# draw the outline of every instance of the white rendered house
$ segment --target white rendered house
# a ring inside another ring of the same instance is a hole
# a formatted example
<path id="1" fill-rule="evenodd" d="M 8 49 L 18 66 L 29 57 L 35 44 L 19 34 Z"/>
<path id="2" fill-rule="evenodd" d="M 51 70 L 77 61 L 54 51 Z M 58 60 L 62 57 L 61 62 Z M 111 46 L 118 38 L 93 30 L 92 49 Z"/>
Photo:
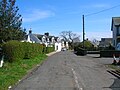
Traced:
<path id="1" fill-rule="evenodd" d="M 67 45 L 63 45 L 65 44 L 59 37 L 51 36 L 50 37 L 49 33 L 45 33 L 44 35 L 38 34 L 32 34 L 32 31 L 30 30 L 27 36 L 26 41 L 26 42 L 35 43 L 45 44 L 47 46 L 45 47 L 50 47 L 54 45 L 55 47 L 55 51 L 61 51 L 63 47 L 67 46 L 68 48 L 68 42 Z"/>
<path id="2" fill-rule="evenodd" d="M 120 46 L 119 42 L 120 44 L 120 17 L 113 17 L 112 20 L 112 24 L 111 29 L 113 37 L 113 45 L 116 49 L 120 47 L 119 44 Z"/>

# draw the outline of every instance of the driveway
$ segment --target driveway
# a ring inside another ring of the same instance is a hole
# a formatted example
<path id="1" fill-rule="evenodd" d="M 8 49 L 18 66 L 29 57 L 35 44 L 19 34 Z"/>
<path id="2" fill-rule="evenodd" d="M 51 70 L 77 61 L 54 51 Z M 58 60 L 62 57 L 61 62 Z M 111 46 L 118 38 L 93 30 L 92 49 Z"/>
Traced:
<path id="1" fill-rule="evenodd" d="M 24 80 L 19 83 L 13 90 L 120 90 L 120 80 L 110 74 L 106 71 L 107 69 L 104 64 L 108 64 L 112 62 L 112 58 L 98 58 L 98 56 L 96 55 L 78 56 L 76 56 L 73 52 L 69 51 L 63 51 L 58 53 L 57 53 L 47 58 L 47 60 L 35 71 L 28 77 Z"/>

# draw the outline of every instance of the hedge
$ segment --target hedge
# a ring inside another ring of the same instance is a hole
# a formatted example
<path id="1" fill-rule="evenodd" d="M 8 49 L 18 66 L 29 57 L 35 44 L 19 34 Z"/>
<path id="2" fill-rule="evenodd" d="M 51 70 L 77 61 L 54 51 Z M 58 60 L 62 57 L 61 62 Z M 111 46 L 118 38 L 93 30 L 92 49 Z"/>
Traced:
<path id="1" fill-rule="evenodd" d="M 47 50 L 45 49 L 47 49 L 45 44 L 41 44 L 43 45 L 43 49 L 44 50 L 41 52 L 45 54 Z"/>
<path id="2" fill-rule="evenodd" d="M 24 58 L 25 50 L 24 52 L 24 47 L 22 43 L 17 41 L 10 41 L 6 43 L 3 45 L 3 51 L 5 55 L 5 56 L 9 62 L 12 62 L 19 59 Z"/>
<path id="3" fill-rule="evenodd" d="M 3 49 L 6 59 L 10 62 L 11 62 L 25 58 L 33 58 L 38 55 L 43 53 L 43 49 L 44 45 L 40 44 L 32 43 L 24 42 L 14 41 L 10 41 L 8 42 L 3 45 Z"/>
<path id="4" fill-rule="evenodd" d="M 43 45 L 41 44 L 31 43 L 26 42 L 22 43 L 24 44 L 25 55 L 24 58 L 33 58 L 38 55 L 43 53 Z"/>
<path id="5" fill-rule="evenodd" d="M 46 47 L 46 53 L 49 53 L 54 51 L 55 50 L 54 46 L 52 47 Z"/>
<path id="6" fill-rule="evenodd" d="M 77 55 L 82 55 L 83 56 L 87 54 L 87 50 L 84 49 L 79 47 L 74 47 L 74 51 L 75 51 Z"/>

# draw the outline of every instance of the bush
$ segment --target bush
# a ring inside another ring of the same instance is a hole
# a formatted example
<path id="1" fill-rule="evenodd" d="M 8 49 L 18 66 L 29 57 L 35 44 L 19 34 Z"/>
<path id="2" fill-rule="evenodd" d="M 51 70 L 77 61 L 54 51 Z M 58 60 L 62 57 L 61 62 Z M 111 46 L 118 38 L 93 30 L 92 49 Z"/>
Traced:
<path id="1" fill-rule="evenodd" d="M 96 49 L 92 43 L 88 40 L 85 40 L 84 43 L 84 48 L 89 51 L 94 50 Z M 83 43 L 82 41 L 79 45 L 79 47 L 83 48 Z"/>
<path id="2" fill-rule="evenodd" d="M 43 49 L 42 53 L 45 54 L 46 52 L 46 45 L 45 44 L 41 44 L 43 45 Z"/>
<path id="3" fill-rule="evenodd" d="M 25 52 L 24 58 L 33 58 L 38 55 L 44 53 L 42 52 L 43 50 L 43 45 L 35 43 L 31 43 L 25 42 L 23 43 Z"/>
<path id="4" fill-rule="evenodd" d="M 8 42 L 3 45 L 3 49 L 5 56 L 6 59 L 10 62 L 12 62 L 16 60 L 24 58 L 24 52 L 25 54 L 24 49 L 24 48 L 22 43 L 18 41 L 10 41 Z"/>
<path id="5" fill-rule="evenodd" d="M 38 55 L 43 53 L 43 45 L 34 43 L 23 42 L 15 41 L 10 41 L 6 43 L 3 45 L 3 50 L 5 54 L 6 59 L 10 62 L 14 62 L 16 60 L 26 58 L 33 58 L 37 56 Z"/>
<path id="6" fill-rule="evenodd" d="M 54 46 L 52 47 L 46 47 L 46 53 L 49 53 L 54 51 L 55 50 Z"/>
<path id="7" fill-rule="evenodd" d="M 74 51 L 75 51 L 77 55 L 82 55 L 83 56 L 87 54 L 87 50 L 83 49 L 79 47 L 74 47 Z"/>
<path id="8" fill-rule="evenodd" d="M 75 46 L 74 49 L 74 51 L 77 51 L 78 50 L 78 46 Z"/>
<path id="9" fill-rule="evenodd" d="M 83 56 L 87 54 L 87 50 L 83 49 L 79 47 L 77 51 L 77 55 L 82 55 Z"/>

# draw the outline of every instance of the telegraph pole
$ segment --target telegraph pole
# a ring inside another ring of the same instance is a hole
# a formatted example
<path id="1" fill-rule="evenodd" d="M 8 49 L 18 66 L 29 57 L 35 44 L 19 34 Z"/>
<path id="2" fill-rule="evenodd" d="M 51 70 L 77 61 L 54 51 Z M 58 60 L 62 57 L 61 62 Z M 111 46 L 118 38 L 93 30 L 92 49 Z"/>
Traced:
<path id="1" fill-rule="evenodd" d="M 84 43 L 85 37 L 85 32 L 84 21 L 84 14 L 82 18 L 83 20 L 83 50 L 85 47 Z"/>

